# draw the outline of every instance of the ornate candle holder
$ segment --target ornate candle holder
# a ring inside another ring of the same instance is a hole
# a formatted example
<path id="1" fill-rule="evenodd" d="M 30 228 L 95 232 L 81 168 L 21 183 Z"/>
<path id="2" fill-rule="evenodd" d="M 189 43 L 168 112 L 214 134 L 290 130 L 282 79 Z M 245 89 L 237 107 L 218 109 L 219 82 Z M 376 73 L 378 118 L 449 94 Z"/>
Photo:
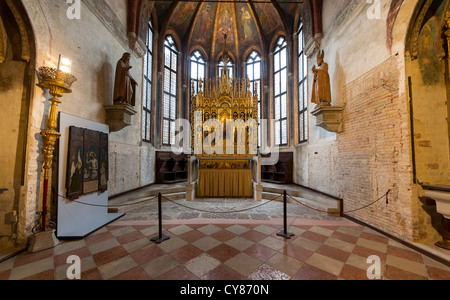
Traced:
<path id="1" fill-rule="evenodd" d="M 48 101 L 52 102 L 46 130 L 41 131 L 43 139 L 43 153 L 44 187 L 43 194 L 42 211 L 37 213 L 42 222 L 37 221 L 36 225 L 33 229 L 33 241 L 28 251 L 35 252 L 47 249 L 56 246 L 58 242 L 54 234 L 55 230 L 55 224 L 49 221 L 49 226 L 47 226 L 46 218 L 48 213 L 47 204 L 49 174 L 52 167 L 54 152 L 56 144 L 61 135 L 57 130 L 57 122 L 58 106 L 61 102 L 59 99 L 65 94 L 72 93 L 71 86 L 77 79 L 76 77 L 59 69 L 47 67 L 42 67 L 38 69 L 39 86 L 49 90 L 49 94 L 53 97 Z"/>

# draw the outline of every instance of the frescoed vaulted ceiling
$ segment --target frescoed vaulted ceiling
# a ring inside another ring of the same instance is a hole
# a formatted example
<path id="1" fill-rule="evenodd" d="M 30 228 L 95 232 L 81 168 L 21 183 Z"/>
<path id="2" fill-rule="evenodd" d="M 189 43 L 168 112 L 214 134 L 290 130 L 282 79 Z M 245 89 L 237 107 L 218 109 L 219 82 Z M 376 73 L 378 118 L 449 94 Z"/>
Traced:
<path id="1" fill-rule="evenodd" d="M 301 0 L 296 3 L 292 1 L 269 1 L 265 0 L 239 1 L 219 0 L 217 1 L 154 1 L 154 7 L 157 13 L 158 25 L 162 32 L 169 30 L 177 33 L 181 41 L 186 42 L 187 51 L 194 48 L 203 49 L 209 57 L 216 59 L 220 56 L 225 41 L 224 37 L 227 36 L 228 51 L 236 58 L 240 58 L 251 45 L 259 45 L 263 48 L 268 47 L 274 34 L 278 32 L 291 32 L 298 6 L 303 4 Z"/>

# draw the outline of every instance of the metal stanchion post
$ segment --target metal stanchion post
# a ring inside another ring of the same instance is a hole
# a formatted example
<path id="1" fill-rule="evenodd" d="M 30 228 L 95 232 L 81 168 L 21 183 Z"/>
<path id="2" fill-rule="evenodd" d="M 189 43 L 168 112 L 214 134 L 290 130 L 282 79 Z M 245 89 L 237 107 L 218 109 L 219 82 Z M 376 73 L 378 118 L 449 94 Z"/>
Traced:
<path id="1" fill-rule="evenodd" d="M 160 192 L 158 195 L 158 209 L 159 227 L 159 234 L 158 236 L 151 239 L 151 241 L 156 242 L 158 245 L 166 240 L 170 239 L 170 237 L 163 234 L 162 229 L 162 196 Z"/>
<path id="2" fill-rule="evenodd" d="M 282 236 L 288 239 L 289 239 L 296 234 L 290 233 L 287 230 L 287 194 L 286 190 L 284 191 L 283 200 L 284 219 L 284 230 L 277 233 L 278 236 Z"/>

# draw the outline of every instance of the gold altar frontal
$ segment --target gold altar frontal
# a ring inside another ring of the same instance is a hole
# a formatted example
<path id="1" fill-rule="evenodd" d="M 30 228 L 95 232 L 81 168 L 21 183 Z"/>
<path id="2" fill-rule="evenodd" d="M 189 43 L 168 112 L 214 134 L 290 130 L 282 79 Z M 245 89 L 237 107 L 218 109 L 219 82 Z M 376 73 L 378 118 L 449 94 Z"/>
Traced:
<path id="1" fill-rule="evenodd" d="M 247 170 L 241 169 L 242 170 L 210 169 L 201 169 L 199 172 L 199 178 L 197 190 L 197 196 L 200 197 L 244 197 L 249 198 L 253 197 L 253 189 L 251 177 L 251 170 Z"/>
<path id="2" fill-rule="evenodd" d="M 249 198 L 253 197 L 253 191 L 252 174 L 249 166 L 249 162 L 244 160 L 202 160 L 200 163 L 200 167 L 198 175 L 197 197 L 203 198 L 208 197 L 215 197 L 219 198 L 228 197 L 236 197 Z"/>

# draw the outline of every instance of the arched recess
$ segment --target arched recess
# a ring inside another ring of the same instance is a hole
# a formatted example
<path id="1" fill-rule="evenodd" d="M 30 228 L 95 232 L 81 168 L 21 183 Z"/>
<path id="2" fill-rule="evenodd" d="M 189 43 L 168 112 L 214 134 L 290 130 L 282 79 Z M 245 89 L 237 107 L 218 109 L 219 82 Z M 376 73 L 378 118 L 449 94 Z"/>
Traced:
<path id="1" fill-rule="evenodd" d="M 440 238 L 439 232 L 441 228 L 441 217 L 436 211 L 435 207 L 429 207 L 419 200 L 424 194 L 422 186 L 427 185 L 448 184 L 450 176 L 450 125 L 449 121 L 450 113 L 449 101 L 450 87 L 448 61 L 448 50 L 445 32 L 446 28 L 444 16 L 449 12 L 449 0 L 420 0 L 418 1 L 404 1 L 398 12 L 392 31 L 392 48 L 391 52 L 399 57 L 399 68 L 405 76 L 402 80 L 405 84 L 399 87 L 399 93 L 405 97 L 405 105 L 409 107 L 410 133 L 412 195 L 412 206 L 415 220 L 413 236 L 415 241 L 434 242 Z"/>
<path id="2" fill-rule="evenodd" d="M 450 125 L 449 121 L 450 109 L 448 105 L 450 86 L 448 64 L 448 50 L 446 37 L 444 33 L 446 29 L 445 16 L 448 11 L 448 1 L 432 0 L 423 0 L 418 2 L 408 30 L 405 51 L 406 61 L 405 65 L 408 90 L 410 90 L 412 130 L 413 139 L 412 144 L 414 160 L 414 183 L 437 184 L 447 184 L 450 177 L 450 144 L 449 135 Z"/>
<path id="3" fill-rule="evenodd" d="M 0 128 L 0 136 L 4 142 L 0 150 L 0 170 L 12 170 L 8 172 L 3 172 L 0 176 L 0 189 L 7 189 L 0 196 L 3 204 L 0 208 L 0 215 L 3 216 L 17 211 L 19 217 L 18 222 L 10 224 L 6 222 L 0 223 L 0 238 L 1 242 L 11 241 L 11 237 L 20 244 L 26 241 L 26 229 L 30 224 L 32 220 L 27 220 L 25 212 L 28 200 L 24 192 L 31 179 L 28 172 L 28 163 L 31 159 L 27 156 L 30 145 L 34 143 L 31 134 L 30 114 L 35 87 L 36 47 L 31 23 L 24 7 L 20 1 L 0 0 L 0 49 L 0 98 L 5 100 L 0 111 L 0 119 L 4 120 Z"/>

